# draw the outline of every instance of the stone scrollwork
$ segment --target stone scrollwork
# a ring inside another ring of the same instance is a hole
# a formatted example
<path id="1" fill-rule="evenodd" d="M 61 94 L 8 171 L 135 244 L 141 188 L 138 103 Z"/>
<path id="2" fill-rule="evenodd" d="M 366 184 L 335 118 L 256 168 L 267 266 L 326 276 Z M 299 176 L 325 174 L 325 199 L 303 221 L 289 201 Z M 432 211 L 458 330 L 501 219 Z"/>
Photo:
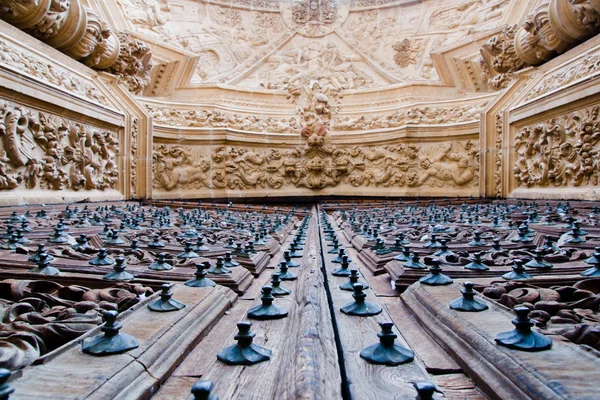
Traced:
<path id="1" fill-rule="evenodd" d="M 335 0 L 296 0 L 287 2 L 281 2 L 280 6 L 284 20 L 288 26 L 300 34 L 309 37 L 320 37 L 332 32 L 343 23 L 348 15 L 348 9 L 343 1 Z"/>
<path id="2" fill-rule="evenodd" d="M 406 110 L 397 111 L 391 114 L 383 115 L 363 116 L 354 118 L 348 117 L 340 117 L 336 118 L 333 125 L 333 129 L 338 131 L 357 130 L 366 130 L 398 127 L 411 124 L 438 124 L 457 123 L 475 121 L 480 118 L 480 114 L 487 104 L 487 101 L 485 103 L 452 107 L 416 107 Z"/>
<path id="3" fill-rule="evenodd" d="M 106 131 L 65 119 L 51 114 L 35 111 L 0 99 L 0 190 L 8 190 L 23 187 L 29 189 L 39 188 L 54 190 L 69 189 L 77 191 L 82 190 L 101 190 L 117 187 L 119 175 L 117 160 L 119 143 L 115 132 Z"/>
<path id="4" fill-rule="evenodd" d="M 153 157 L 154 171 L 153 188 L 168 191 L 175 189 L 183 190 L 214 189 L 246 190 L 264 188 L 280 189 L 288 187 L 318 190 L 339 185 L 387 187 L 471 187 L 478 184 L 479 166 L 479 150 L 473 142 L 452 142 L 434 145 L 402 144 L 379 146 L 365 146 L 343 147 L 327 144 L 325 137 L 314 135 L 309 137 L 306 145 L 290 149 L 264 149 L 223 146 L 211 148 L 161 144 L 155 144 Z"/>
<path id="5" fill-rule="evenodd" d="M 122 78 L 131 92 L 138 95 L 142 93 L 145 88 L 150 82 L 150 76 L 152 68 L 151 55 L 150 47 L 145 43 L 137 39 L 126 33 L 119 33 L 120 55 L 110 66 L 106 68 L 107 72 L 114 74 Z"/>
<path id="6" fill-rule="evenodd" d="M 512 73 L 520 70 L 526 67 L 527 63 L 520 59 L 516 53 L 515 49 L 514 40 L 517 29 L 516 25 L 506 27 L 503 31 L 484 42 L 481 50 L 484 54 L 484 58 L 490 58 L 490 67 L 499 74 L 488 79 L 488 85 L 495 90 L 505 88 L 512 79 Z"/>
<path id="7" fill-rule="evenodd" d="M 111 31 L 110 26 L 96 12 L 82 4 L 80 0 L 29 0 L 25 1 L 9 0 L 0 0 L 0 18 L 62 52 L 92 68 L 108 71 L 124 77 L 128 85 L 134 88 L 134 92 L 139 93 L 139 85 L 146 84 L 148 79 L 149 49 L 146 44 L 134 43 L 121 43 L 119 35 Z M 143 64 L 143 68 L 139 68 L 139 64 Z"/>
<path id="8" fill-rule="evenodd" d="M 160 125 L 175 126 L 226 128 L 254 132 L 287 133 L 296 133 L 300 132 L 300 125 L 296 117 L 284 118 L 278 118 L 270 117 L 262 118 L 255 116 L 245 116 L 240 114 L 224 112 L 219 110 L 194 110 L 174 109 L 145 105 L 152 116 L 155 123 Z"/>
<path id="9" fill-rule="evenodd" d="M 554 186 L 559 187 L 578 186 L 595 186 L 599 185 L 600 162 L 598 157 L 600 152 L 600 121 L 598 120 L 599 106 L 575 112 L 534 125 L 523 128 L 515 136 L 514 147 L 517 157 L 513 172 L 518 186 Z"/>

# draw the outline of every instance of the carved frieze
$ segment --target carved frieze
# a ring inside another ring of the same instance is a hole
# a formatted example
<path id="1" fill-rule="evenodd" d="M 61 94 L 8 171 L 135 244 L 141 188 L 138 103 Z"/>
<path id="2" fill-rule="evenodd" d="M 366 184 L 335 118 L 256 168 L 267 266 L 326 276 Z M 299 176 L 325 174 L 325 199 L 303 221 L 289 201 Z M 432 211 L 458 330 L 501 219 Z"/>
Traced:
<path id="1" fill-rule="evenodd" d="M 268 117 L 262 118 L 252 115 L 251 116 L 234 113 L 225 112 L 218 110 L 196 110 L 172 109 L 145 105 L 153 117 L 154 123 L 159 125 L 176 126 L 201 127 L 227 128 L 252 132 L 287 133 L 300 133 L 300 125 L 297 117 L 281 118 Z"/>
<path id="2" fill-rule="evenodd" d="M 476 121 L 480 119 L 480 113 L 487 104 L 487 102 L 480 104 L 459 106 L 455 107 L 415 107 L 407 110 L 397 111 L 391 114 L 383 115 L 363 116 L 354 118 L 350 117 L 340 117 L 336 119 L 332 129 L 341 131 L 352 130 L 366 130 L 398 127 L 410 124 L 446 124 Z"/>
<path id="3" fill-rule="evenodd" d="M 117 133 L 72 121 L 53 114 L 38 111 L 0 99 L 0 190 L 8 190 L 20 188 L 57 190 L 68 189 L 77 191 L 82 190 L 93 190 L 116 189 L 119 177 L 117 158 L 119 151 L 119 142 Z"/>
<path id="4" fill-rule="evenodd" d="M 108 105 L 109 101 L 95 86 L 65 69 L 53 63 L 48 62 L 22 48 L 18 48 L 4 41 L 0 40 L 0 64 L 7 67 L 21 72 L 41 81 L 52 85 L 80 97 L 102 105 Z"/>
<path id="5" fill-rule="evenodd" d="M 155 189 L 167 191 L 178 189 L 182 190 L 217 189 L 243 190 L 265 188 L 279 189 L 289 187 L 312 189 L 316 190 L 341 185 L 356 187 L 372 186 L 379 187 L 470 187 L 478 185 L 479 165 L 479 150 L 473 142 L 451 142 L 431 145 L 413 144 L 398 144 L 379 146 L 364 146 L 344 147 L 327 144 L 324 137 L 314 135 L 309 137 L 307 145 L 289 149 L 270 149 L 233 146 L 196 147 L 162 144 L 155 144 L 153 157 L 154 169 L 153 185 Z"/>
<path id="6" fill-rule="evenodd" d="M 574 112 L 520 129 L 515 136 L 513 149 L 516 153 L 516 160 L 513 171 L 517 186 L 538 187 L 556 186 L 560 187 L 599 186 L 600 160 L 599 156 L 600 148 L 600 122 L 598 118 L 599 106 Z"/>
<path id="7" fill-rule="evenodd" d="M 545 77 L 533 88 L 529 91 L 525 97 L 525 101 L 527 101 L 541 96 L 549 92 L 565 86 L 575 81 L 592 75 L 600 70 L 600 54 L 595 54 L 589 55 L 576 61 L 574 65 L 570 65 L 555 72 Z"/>

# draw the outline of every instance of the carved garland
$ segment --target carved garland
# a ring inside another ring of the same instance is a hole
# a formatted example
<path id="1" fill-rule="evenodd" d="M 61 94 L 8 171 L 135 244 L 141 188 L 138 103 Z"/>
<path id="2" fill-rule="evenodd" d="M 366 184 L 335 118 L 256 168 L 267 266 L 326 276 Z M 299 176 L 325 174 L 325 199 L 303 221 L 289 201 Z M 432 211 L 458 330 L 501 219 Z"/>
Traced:
<path id="1" fill-rule="evenodd" d="M 599 182 L 600 160 L 598 156 L 600 152 L 600 121 L 598 120 L 599 106 L 575 112 L 534 125 L 523 128 L 516 134 L 514 145 L 517 157 L 513 172 L 518 186 L 555 186 L 559 187 L 576 186 L 597 186 Z"/>
<path id="2" fill-rule="evenodd" d="M 224 112 L 217 110 L 186 110 L 157 107 L 146 105 L 148 111 L 152 114 L 154 122 L 159 125 L 176 126 L 226 128 L 254 132 L 289 133 L 298 133 L 302 129 L 297 117 L 282 118 L 246 116 Z M 398 127 L 409 124 L 444 124 L 470 122 L 479 120 L 481 112 L 488 102 L 480 104 L 451 107 L 415 107 L 408 110 L 397 111 L 391 114 L 383 115 L 364 116 L 355 118 L 347 117 L 335 118 L 332 130 L 341 131 L 380 129 Z M 321 102 L 326 105 L 329 103 Z"/>
<path id="3" fill-rule="evenodd" d="M 341 147 L 325 144 L 325 138 L 314 135 L 309 138 L 307 146 L 290 149 L 258 149 L 222 146 L 210 148 L 160 144 L 154 145 L 153 161 L 154 169 L 153 188 L 169 191 L 175 189 L 191 190 L 203 188 L 241 190 L 263 188 L 278 189 L 288 187 L 319 189 L 346 184 L 354 186 L 403 187 L 470 187 L 478 185 L 479 163 L 479 151 L 471 141 L 440 144 L 432 146 L 413 144 L 401 144 L 372 147 Z"/>
<path id="4" fill-rule="evenodd" d="M 93 190 L 116 189 L 119 176 L 117 161 L 119 141 L 116 132 L 107 131 L 71 121 L 54 115 L 37 111 L 2 100 L 0 100 L 0 190 L 9 190 L 23 187 L 29 189 L 37 188 L 55 190 L 69 189 L 74 190 Z"/>

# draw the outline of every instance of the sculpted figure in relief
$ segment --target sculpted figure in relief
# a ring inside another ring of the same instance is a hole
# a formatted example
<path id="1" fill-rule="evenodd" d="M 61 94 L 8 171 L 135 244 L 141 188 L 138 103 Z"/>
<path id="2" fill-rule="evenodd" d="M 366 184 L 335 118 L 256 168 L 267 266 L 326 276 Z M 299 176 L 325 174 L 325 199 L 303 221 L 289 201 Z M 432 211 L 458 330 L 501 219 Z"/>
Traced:
<path id="1" fill-rule="evenodd" d="M 517 156 L 513 171 L 518 186 L 586 186 L 591 185 L 595 186 L 599 185 L 600 162 L 598 157 L 600 153 L 600 123 L 598 116 L 600 107 L 595 107 L 572 113 L 524 128 L 516 134 L 513 146 Z"/>
<path id="2" fill-rule="evenodd" d="M 177 145 L 156 145 L 154 152 L 155 167 L 154 184 L 155 189 L 169 190 L 178 189 L 189 190 L 201 187 L 240 190 L 270 187 L 274 189 L 289 187 L 321 189 L 340 185 L 390 187 L 467 187 L 476 185 L 479 169 L 479 151 L 471 141 L 425 146 L 413 144 L 400 144 L 380 146 L 359 146 L 343 148 L 327 144 L 324 136 L 310 135 L 306 145 L 288 149 L 259 149 L 223 146 L 209 149 L 207 154 L 200 154 L 201 148 L 194 150 Z"/>
<path id="3" fill-rule="evenodd" d="M 116 161 L 119 143 L 115 133 L 101 130 L 52 115 L 17 106 L 5 101 L 0 101 L 0 135 L 1 139 L 0 158 L 0 189 L 15 189 L 23 185 L 30 190 L 39 187 L 54 190 L 66 189 L 77 190 L 102 190 L 116 187 L 120 175 Z"/>

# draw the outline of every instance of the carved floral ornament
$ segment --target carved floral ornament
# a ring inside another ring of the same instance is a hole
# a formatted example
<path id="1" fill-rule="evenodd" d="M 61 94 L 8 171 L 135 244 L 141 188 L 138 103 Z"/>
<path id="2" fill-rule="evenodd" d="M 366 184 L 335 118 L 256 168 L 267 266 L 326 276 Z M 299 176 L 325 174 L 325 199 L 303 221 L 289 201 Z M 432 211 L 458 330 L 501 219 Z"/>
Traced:
<path id="1" fill-rule="evenodd" d="M 289 133 L 300 133 L 304 126 L 300 122 L 304 112 L 303 105 L 306 105 L 307 113 L 313 112 L 326 117 L 331 121 L 331 130 L 339 131 L 366 130 L 392 128 L 412 124 L 422 124 L 435 125 L 470 122 L 479 120 L 481 111 L 488 103 L 449 107 L 416 107 L 406 110 L 400 110 L 390 114 L 355 117 L 343 117 L 331 118 L 331 104 L 337 102 L 336 95 L 328 96 L 326 101 L 322 96 L 310 97 L 311 91 L 301 97 L 301 92 L 298 92 L 300 109 L 300 117 L 292 116 L 287 118 L 259 117 L 206 109 L 194 110 L 175 109 L 145 105 L 156 124 L 168 126 L 226 128 L 252 132 Z"/>
<path id="2" fill-rule="evenodd" d="M 489 80 L 490 87 L 497 89 L 505 88 L 512 77 L 512 73 L 530 65 L 539 65 L 564 52 L 600 32 L 600 3 L 596 0 L 551 0 L 541 4 L 528 16 L 520 27 L 514 26 L 509 26 L 501 33 L 484 42 L 482 52 L 490 58 L 489 67 L 499 74 Z"/>
<path id="3" fill-rule="evenodd" d="M 599 178 L 600 168 L 600 121 L 598 120 L 599 106 L 575 112 L 534 125 L 523 128 L 517 133 L 514 142 L 514 147 L 517 157 L 513 172 L 518 186 L 550 186 L 563 187 L 598 186 L 600 182 Z"/>
<path id="4" fill-rule="evenodd" d="M 0 18 L 91 68 L 107 71 L 123 78 L 129 89 L 137 94 L 141 93 L 140 86 L 148 83 L 150 68 L 149 46 L 126 35 L 119 35 L 112 32 L 108 23 L 90 8 L 84 7 L 80 0 L 0 0 Z"/>
<path id="5" fill-rule="evenodd" d="M 116 189 L 119 176 L 117 161 L 119 141 L 116 132 L 106 131 L 72 121 L 50 114 L 37 111 L 5 101 L 0 100 L 0 190 L 8 190 L 17 188 L 58 190 L 67 189 L 76 190 L 93 190 Z"/>
<path id="6" fill-rule="evenodd" d="M 282 11 L 282 16 L 287 25 L 301 35 L 309 37 L 319 37 L 324 36 L 332 32 L 344 22 L 348 15 L 348 7 L 340 0 L 293 0 L 289 1 L 280 2 L 280 8 Z"/>
<path id="7" fill-rule="evenodd" d="M 153 156 L 154 173 L 153 188 L 164 190 L 197 190 L 202 188 L 240 190 L 267 188 L 278 189 L 289 187 L 304 188 L 317 190 L 340 185 L 387 187 L 472 187 L 478 185 L 479 163 L 479 150 L 473 142 L 450 142 L 436 145 L 402 144 L 379 146 L 342 147 L 326 144 L 326 137 L 314 135 L 309 137 L 306 146 L 289 149 L 264 149 L 222 146 L 208 147 L 192 147 L 177 145 L 155 144 Z"/>

